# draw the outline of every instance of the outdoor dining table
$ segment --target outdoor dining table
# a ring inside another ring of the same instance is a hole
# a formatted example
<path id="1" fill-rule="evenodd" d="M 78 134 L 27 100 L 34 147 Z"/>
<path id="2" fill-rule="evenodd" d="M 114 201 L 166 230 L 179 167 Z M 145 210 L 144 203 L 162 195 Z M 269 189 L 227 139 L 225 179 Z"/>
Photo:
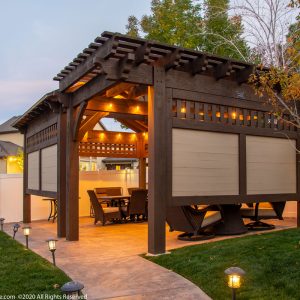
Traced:
<path id="1" fill-rule="evenodd" d="M 125 200 L 129 200 L 131 196 L 129 195 L 120 195 L 114 196 L 104 195 L 100 195 L 102 196 L 97 196 L 98 199 L 101 204 L 108 204 L 110 206 L 121 206 L 122 204 Z"/>

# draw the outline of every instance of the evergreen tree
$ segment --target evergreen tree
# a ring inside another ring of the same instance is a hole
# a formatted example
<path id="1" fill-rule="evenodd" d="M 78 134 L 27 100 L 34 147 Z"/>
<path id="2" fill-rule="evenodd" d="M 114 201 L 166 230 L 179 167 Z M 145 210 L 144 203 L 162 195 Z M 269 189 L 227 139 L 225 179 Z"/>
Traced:
<path id="1" fill-rule="evenodd" d="M 205 0 L 205 6 L 204 29 L 205 42 L 203 45 L 203 50 L 209 53 L 217 54 L 223 56 L 245 60 L 248 56 L 249 50 L 245 41 L 242 37 L 243 29 L 240 16 L 235 16 L 229 17 L 228 13 L 229 7 L 229 0 Z"/>

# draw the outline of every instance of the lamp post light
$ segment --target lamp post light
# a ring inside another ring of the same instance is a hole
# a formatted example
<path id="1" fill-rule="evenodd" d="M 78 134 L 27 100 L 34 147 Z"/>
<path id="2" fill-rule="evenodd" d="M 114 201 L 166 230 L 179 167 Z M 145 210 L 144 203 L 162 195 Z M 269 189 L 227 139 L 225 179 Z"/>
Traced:
<path id="1" fill-rule="evenodd" d="M 4 231 L 3 227 L 5 219 L 6 218 L 0 218 L 1 231 Z"/>
<path id="2" fill-rule="evenodd" d="M 15 239 L 15 236 L 18 231 L 18 230 L 20 227 L 21 226 L 17 223 L 13 225 L 13 239 Z"/>
<path id="3" fill-rule="evenodd" d="M 23 233 L 26 239 L 26 249 L 28 249 L 28 238 L 29 240 L 30 231 L 31 227 L 28 226 L 24 226 L 23 229 Z"/>
<path id="4" fill-rule="evenodd" d="M 225 273 L 228 277 L 228 288 L 229 286 L 232 290 L 232 300 L 235 300 L 236 298 L 236 291 L 241 285 L 241 279 L 246 273 L 245 271 L 238 267 L 231 267 L 227 269 L 226 268 Z"/>
<path id="5" fill-rule="evenodd" d="M 56 242 L 59 241 L 53 238 L 50 238 L 45 241 L 49 244 L 48 245 L 49 251 L 52 253 L 53 265 L 56 266 L 55 256 L 56 246 Z"/>
<path id="6" fill-rule="evenodd" d="M 61 287 L 61 291 L 67 296 L 67 299 L 78 299 L 78 295 L 79 297 L 81 294 L 81 292 L 84 287 L 85 286 L 81 283 L 76 281 L 70 281 L 72 282 L 68 282 Z"/>

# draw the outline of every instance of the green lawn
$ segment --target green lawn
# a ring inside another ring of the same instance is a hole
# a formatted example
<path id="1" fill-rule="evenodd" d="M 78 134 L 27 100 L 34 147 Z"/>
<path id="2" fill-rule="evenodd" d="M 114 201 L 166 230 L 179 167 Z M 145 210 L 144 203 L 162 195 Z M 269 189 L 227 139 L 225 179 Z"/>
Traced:
<path id="1" fill-rule="evenodd" d="M 20 244 L 2 232 L 0 232 L 0 296 L 7 295 L 32 294 L 36 295 L 41 294 L 47 294 L 52 295 L 56 294 L 61 295 L 59 287 L 70 279 L 67 275 L 47 261 L 29 250 L 27 250 Z M 44 247 L 47 247 L 46 242 Z"/>
<path id="2" fill-rule="evenodd" d="M 146 257 L 150 260 L 178 273 L 196 284 L 212 298 L 216 300 L 230 299 L 231 292 L 227 285 L 224 270 L 229 267 L 234 266 L 239 266 L 247 272 L 244 280 L 243 285 L 237 294 L 237 299 L 260 299 L 277 300 L 300 299 L 300 230 L 296 229 L 288 230 L 256 235 L 187 247 L 171 251 L 171 255 L 166 255 L 155 257 Z"/>

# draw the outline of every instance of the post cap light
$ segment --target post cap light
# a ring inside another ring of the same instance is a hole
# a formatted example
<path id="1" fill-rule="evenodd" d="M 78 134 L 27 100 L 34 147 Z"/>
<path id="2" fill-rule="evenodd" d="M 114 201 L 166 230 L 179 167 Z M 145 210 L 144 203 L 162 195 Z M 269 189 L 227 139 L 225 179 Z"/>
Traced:
<path id="1" fill-rule="evenodd" d="M 30 231 L 31 227 L 29 226 L 24 226 L 23 229 L 24 236 L 29 236 L 30 235 Z"/>
<path id="2" fill-rule="evenodd" d="M 56 242 L 59 240 L 52 238 L 50 238 L 45 241 L 48 243 L 49 251 L 55 251 L 56 249 Z"/>
<path id="3" fill-rule="evenodd" d="M 84 287 L 85 286 L 81 283 L 76 281 L 70 281 L 72 282 L 68 282 L 61 287 L 61 291 L 67 295 L 79 295 L 79 294 Z"/>
<path id="4" fill-rule="evenodd" d="M 0 218 L 0 224 L 4 224 L 5 218 Z"/>
<path id="5" fill-rule="evenodd" d="M 16 223 L 13 225 L 13 229 L 17 231 L 20 227 L 20 224 Z"/>
<path id="6" fill-rule="evenodd" d="M 241 284 L 241 279 L 246 273 L 245 271 L 238 267 L 231 267 L 227 269 L 226 268 L 225 273 L 228 277 L 228 286 L 233 289 L 237 289 L 240 288 Z"/>

